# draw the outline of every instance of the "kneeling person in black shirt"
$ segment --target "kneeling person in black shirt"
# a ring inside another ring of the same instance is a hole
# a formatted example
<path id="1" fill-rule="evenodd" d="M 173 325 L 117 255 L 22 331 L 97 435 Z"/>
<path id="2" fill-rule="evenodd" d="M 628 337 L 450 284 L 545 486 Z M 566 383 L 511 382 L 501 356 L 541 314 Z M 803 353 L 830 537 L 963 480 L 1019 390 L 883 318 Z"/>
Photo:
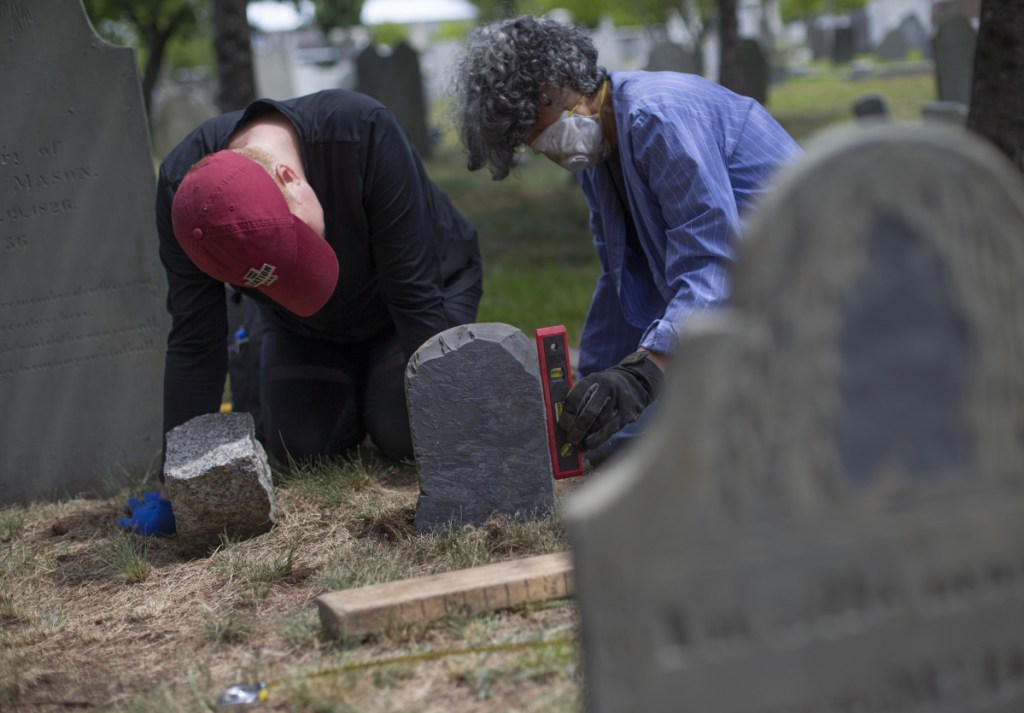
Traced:
<path id="1" fill-rule="evenodd" d="M 164 432 L 200 414 L 218 412 L 227 367 L 225 282 L 259 303 L 262 337 L 259 384 L 262 431 L 268 451 L 278 461 L 344 454 L 368 436 L 385 454 L 397 458 L 411 458 L 412 450 L 404 391 L 404 370 L 409 357 L 424 341 L 452 326 L 473 322 L 482 291 L 482 271 L 476 232 L 427 176 L 404 131 L 386 107 L 363 95 L 336 89 L 286 101 L 259 100 L 244 110 L 208 120 L 184 139 L 161 164 L 156 209 L 161 259 L 168 277 L 168 306 L 172 319 L 165 365 Z M 119 527 L 147 535 L 173 534 L 173 514 L 165 493 L 151 493 L 126 505 L 132 515 L 119 521 Z"/>

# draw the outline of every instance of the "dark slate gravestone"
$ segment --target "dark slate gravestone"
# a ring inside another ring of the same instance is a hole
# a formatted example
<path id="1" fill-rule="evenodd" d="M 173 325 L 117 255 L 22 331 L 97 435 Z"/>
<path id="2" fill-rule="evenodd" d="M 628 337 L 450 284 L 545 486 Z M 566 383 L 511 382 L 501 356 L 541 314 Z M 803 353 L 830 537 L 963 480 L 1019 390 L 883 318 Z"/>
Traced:
<path id="1" fill-rule="evenodd" d="M 657 44 L 649 52 L 647 63 L 645 67 L 646 71 L 670 71 L 701 75 L 703 71 L 701 53 L 692 51 L 674 42 L 665 41 Z"/>
<path id="2" fill-rule="evenodd" d="M 423 82 L 418 56 L 411 46 L 404 41 L 399 43 L 389 55 L 382 56 L 373 45 L 366 48 L 356 57 L 356 91 L 373 97 L 389 108 L 409 135 L 413 145 L 422 158 L 430 155 L 430 145 L 427 126 L 427 113 Z"/>
<path id="3" fill-rule="evenodd" d="M 579 492 L 567 507 L 581 615 L 588 711 L 749 713 L 1016 712 L 1024 709 L 1024 383 L 1024 284 L 1019 277 L 1024 268 L 1024 182 L 1006 160 L 974 138 L 935 128 L 881 126 L 823 138 L 779 180 L 751 219 L 736 265 L 731 310 L 688 323 L 663 394 L 664 410 L 643 444 Z"/>
<path id="4" fill-rule="evenodd" d="M 964 15 L 957 13 L 948 16 L 942 20 L 933 39 L 933 50 L 939 101 L 951 101 L 969 104 L 970 100 L 976 32 L 970 22 Z"/>
<path id="5" fill-rule="evenodd" d="M 133 51 L 104 44 L 92 30 L 79 0 L 7 0 L 0 3 L 0 80 L 5 106 L 0 116 L 0 337 L 0 399 L 4 414 L 0 445 L 0 503 L 89 490 L 111 473 L 139 471 L 151 465 L 161 446 L 163 343 L 167 332 L 164 277 L 158 262 L 153 213 L 155 182 L 146 121 Z"/>
<path id="6" fill-rule="evenodd" d="M 767 104 L 768 92 L 768 64 L 761 46 L 756 40 L 749 38 L 740 40 L 738 54 L 740 69 L 741 85 L 737 93 L 751 97 L 763 105 Z"/>
<path id="7" fill-rule="evenodd" d="M 412 357 L 406 371 L 406 389 L 415 457 L 419 473 L 420 493 L 415 519 L 418 531 L 425 532 L 449 524 L 481 524 L 496 513 L 525 518 L 545 515 L 554 508 L 553 482 L 536 346 L 522 332 L 506 324 L 484 323 L 453 327 L 428 340 Z"/>

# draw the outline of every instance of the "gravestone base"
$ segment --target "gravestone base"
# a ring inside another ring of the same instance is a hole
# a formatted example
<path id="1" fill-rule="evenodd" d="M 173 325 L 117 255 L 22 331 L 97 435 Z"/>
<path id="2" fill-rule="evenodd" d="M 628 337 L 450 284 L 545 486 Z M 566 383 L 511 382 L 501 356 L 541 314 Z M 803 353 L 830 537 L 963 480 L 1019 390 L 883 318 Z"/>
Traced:
<path id="1" fill-rule="evenodd" d="M 165 464 L 165 482 L 174 511 L 179 541 L 193 544 L 215 544 L 222 535 L 247 537 L 268 531 L 277 520 L 271 472 L 263 448 L 255 438 L 253 418 L 245 412 L 201 415 L 167 433 L 167 452 Z"/>

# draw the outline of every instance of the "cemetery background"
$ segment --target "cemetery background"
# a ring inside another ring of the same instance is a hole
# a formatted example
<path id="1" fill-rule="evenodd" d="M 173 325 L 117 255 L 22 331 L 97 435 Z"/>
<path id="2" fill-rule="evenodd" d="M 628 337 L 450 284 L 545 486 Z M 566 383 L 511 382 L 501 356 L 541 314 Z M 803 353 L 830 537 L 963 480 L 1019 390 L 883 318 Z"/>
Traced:
<path id="1" fill-rule="evenodd" d="M 472 619 L 451 618 L 435 626 L 398 629 L 364 642 L 332 642 L 321 638 L 312 601 L 318 593 L 567 548 L 561 525 L 553 520 L 526 525 L 497 521 L 478 528 L 417 538 L 411 525 L 416 490 L 415 471 L 407 464 L 382 463 L 369 454 L 359 463 L 310 465 L 279 481 L 280 524 L 271 533 L 245 542 L 224 542 L 211 556 L 185 559 L 171 541 L 147 542 L 115 533 L 111 525 L 124 498 L 140 488 L 137 474 L 113 473 L 93 496 L 0 509 L 0 698 L 16 710 L 64 710 L 68 707 L 146 711 L 203 711 L 230 682 L 264 680 L 279 682 L 268 707 L 273 710 L 576 710 L 580 706 L 575 604 L 565 601 Z M 596 267 L 587 239 L 583 202 L 562 171 L 545 161 L 527 160 L 518 178 L 495 184 L 486 175 L 466 173 L 460 152 L 448 134 L 427 164 L 428 170 L 479 227 L 488 264 L 487 292 L 480 319 L 511 322 L 530 334 L 533 328 L 563 321 L 575 340 Z M 800 140 L 824 126 L 849 120 L 851 103 L 864 92 L 883 93 L 896 120 L 918 120 L 921 102 L 936 98 L 931 75 L 879 77 L 851 82 L 846 68 L 774 87 L 767 105 Z M 494 643 L 522 644 L 521 650 L 497 654 L 479 653 L 351 668 L 356 665 L 406 654 L 448 652 Z M 579 482 L 560 484 L 560 497 Z"/>

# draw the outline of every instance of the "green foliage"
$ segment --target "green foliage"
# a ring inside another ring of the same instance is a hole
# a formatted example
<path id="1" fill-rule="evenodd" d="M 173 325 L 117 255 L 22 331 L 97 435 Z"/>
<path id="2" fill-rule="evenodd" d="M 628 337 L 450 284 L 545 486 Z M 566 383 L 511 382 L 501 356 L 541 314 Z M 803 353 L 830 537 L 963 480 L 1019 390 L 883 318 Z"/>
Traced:
<path id="1" fill-rule="evenodd" d="M 471 21 L 450 21 L 441 23 L 433 37 L 435 41 L 454 40 L 464 40 L 475 23 Z"/>
<path id="2" fill-rule="evenodd" d="M 154 44 L 165 34 L 180 38 L 189 38 L 202 27 L 209 25 L 209 2 L 205 0 L 148 0 L 142 3 L 135 0 L 83 0 L 85 8 L 93 24 L 101 36 L 114 44 L 128 44 L 138 51 L 140 64 L 144 64 L 150 59 Z"/>
<path id="3" fill-rule="evenodd" d="M 364 0 L 313 0 L 315 9 L 315 23 L 326 33 L 335 28 L 348 28 L 359 24 Z M 303 0 L 292 0 L 297 8 Z"/>
<path id="4" fill-rule="evenodd" d="M 382 23 L 371 28 L 371 37 L 373 44 L 380 46 L 382 45 L 393 48 L 403 41 L 408 41 L 409 37 L 409 29 L 407 25 L 392 23 Z"/>
<path id="5" fill-rule="evenodd" d="M 569 10 L 574 22 L 594 27 L 605 17 L 610 17 L 617 26 L 633 26 L 665 23 L 672 10 L 687 18 L 691 6 L 705 20 L 713 16 L 717 8 L 717 0 L 662 0 L 605 0 L 598 2 L 591 0 L 472 0 L 480 12 L 480 21 L 488 21 L 525 14 L 545 14 L 557 9 Z"/>
<path id="6" fill-rule="evenodd" d="M 0 510 L 0 542 L 5 542 L 21 535 L 24 531 L 25 519 L 25 515 L 23 510 L 15 505 L 11 507 Z"/>
<path id="7" fill-rule="evenodd" d="M 781 11 L 784 21 L 790 21 L 808 18 L 825 14 L 844 14 L 861 9 L 867 4 L 867 0 L 781 0 Z"/>

